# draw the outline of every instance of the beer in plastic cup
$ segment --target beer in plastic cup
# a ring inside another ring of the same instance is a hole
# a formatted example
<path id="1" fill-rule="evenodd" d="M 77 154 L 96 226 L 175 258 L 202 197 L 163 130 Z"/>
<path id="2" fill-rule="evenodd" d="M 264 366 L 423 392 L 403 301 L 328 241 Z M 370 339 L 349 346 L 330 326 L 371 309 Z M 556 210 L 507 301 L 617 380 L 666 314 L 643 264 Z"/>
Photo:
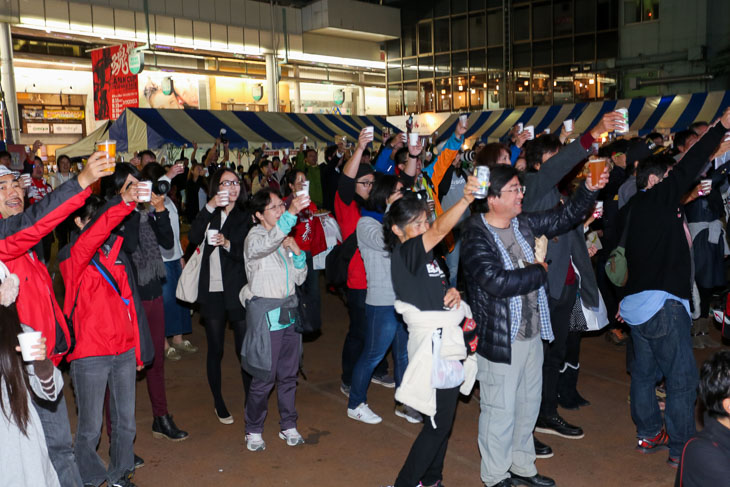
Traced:
<path id="1" fill-rule="evenodd" d="M 151 202 L 152 186 L 152 181 L 140 181 L 138 184 L 138 194 L 140 202 Z"/>
<path id="2" fill-rule="evenodd" d="M 572 119 L 568 119 L 563 122 L 563 125 L 565 129 L 565 131 L 569 133 L 573 131 L 573 121 Z"/>
<path id="3" fill-rule="evenodd" d="M 96 143 L 96 150 L 101 151 L 107 153 L 108 158 L 108 162 L 115 163 L 116 155 L 116 140 L 104 140 Z M 105 169 L 104 173 L 105 172 L 114 172 L 114 166 L 110 167 L 112 168 Z"/>
<path id="4" fill-rule="evenodd" d="M 600 178 L 606 166 L 606 158 L 596 158 L 589 160 L 589 168 L 590 172 L 591 182 L 593 186 L 597 186 Z"/>
<path id="5" fill-rule="evenodd" d="M 220 198 L 222 206 L 227 206 L 230 202 L 229 195 L 229 191 L 227 190 L 222 190 L 218 192 L 219 200 Z"/>
<path id="6" fill-rule="evenodd" d="M 419 141 L 419 134 L 415 133 L 410 133 L 409 136 L 409 145 L 412 146 L 417 146 Z"/>
<path id="7" fill-rule="evenodd" d="M 629 119 L 628 110 L 625 108 L 620 108 L 616 110 L 616 112 L 621 113 L 624 120 L 623 123 L 623 127 L 619 130 L 617 130 L 617 132 L 622 133 L 627 133 L 629 130 Z"/>
<path id="8" fill-rule="evenodd" d="M 524 127 L 523 123 L 518 123 L 517 125 L 518 133 L 522 133 L 524 128 Z"/>
<path id="9" fill-rule="evenodd" d="M 40 342 L 42 336 L 41 332 L 37 331 L 33 331 L 31 332 L 27 332 L 21 333 L 17 335 L 19 343 L 21 350 L 23 360 L 29 362 L 35 360 L 32 355 L 33 355 L 34 351 L 32 347 Z"/>
<path id="10" fill-rule="evenodd" d="M 463 114 L 459 116 L 459 124 L 463 126 L 467 126 L 468 114 Z"/>
<path id="11" fill-rule="evenodd" d="M 533 140 L 535 137 L 535 133 L 534 126 L 531 125 L 529 126 L 524 127 L 524 130 L 528 132 L 530 134 L 528 140 Z"/>
<path id="12" fill-rule="evenodd" d="M 208 229 L 206 234 L 207 236 L 207 243 L 212 246 L 214 246 L 217 244 L 212 240 L 219 234 L 219 230 L 213 229 Z"/>
<path id="13" fill-rule="evenodd" d="M 486 166 L 476 166 L 474 170 L 474 174 L 477 178 L 479 182 L 479 188 L 474 194 L 475 198 L 479 199 L 483 199 L 487 197 L 487 192 L 489 184 L 490 172 L 489 168 Z"/>

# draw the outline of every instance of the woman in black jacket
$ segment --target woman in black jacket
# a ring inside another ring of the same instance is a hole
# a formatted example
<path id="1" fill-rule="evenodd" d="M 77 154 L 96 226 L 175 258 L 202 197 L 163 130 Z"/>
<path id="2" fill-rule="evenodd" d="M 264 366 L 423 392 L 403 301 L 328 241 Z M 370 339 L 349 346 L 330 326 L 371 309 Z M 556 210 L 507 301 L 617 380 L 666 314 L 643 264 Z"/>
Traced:
<path id="1" fill-rule="evenodd" d="M 185 190 L 185 212 L 188 222 L 192 223 L 195 219 L 201 208 L 201 204 L 200 200 L 202 195 L 207 198 L 208 191 L 207 182 L 205 175 L 205 166 L 194 162 L 189 172 Z"/>
<path id="2" fill-rule="evenodd" d="M 208 346 L 206 366 L 209 385 L 213 396 L 216 416 L 222 424 L 233 424 L 233 418 L 227 409 L 221 393 L 221 370 L 226 322 L 230 322 L 234 331 L 236 356 L 240 359 L 240 352 L 246 328 L 245 311 L 239 299 L 239 292 L 247 282 L 246 278 L 243 253 L 243 245 L 251 221 L 243 206 L 243 199 L 238 176 L 233 170 L 222 168 L 213 175 L 208 194 L 212 196 L 193 222 L 188 235 L 191 248 L 204 242 L 197 301 L 200 305 L 201 314 L 204 321 Z M 248 392 L 252 377 L 241 369 L 243 379 L 244 391 Z M 217 231 L 216 235 L 206 236 L 212 231 Z"/>

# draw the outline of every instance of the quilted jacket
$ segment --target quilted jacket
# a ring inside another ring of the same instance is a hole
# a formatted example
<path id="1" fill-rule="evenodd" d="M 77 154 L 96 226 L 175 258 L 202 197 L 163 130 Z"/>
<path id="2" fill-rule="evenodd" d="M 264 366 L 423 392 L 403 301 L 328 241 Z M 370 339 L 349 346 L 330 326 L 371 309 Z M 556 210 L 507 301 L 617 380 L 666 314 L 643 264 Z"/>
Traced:
<path id="1" fill-rule="evenodd" d="M 473 214 L 465 224 L 460 257 L 462 267 L 466 275 L 467 302 L 470 306 L 477 325 L 478 342 L 477 353 L 493 362 L 511 364 L 511 348 L 509 314 L 509 297 L 523 295 L 547 284 L 547 272 L 540 265 L 528 265 L 524 268 L 509 271 L 504 268 L 499 251 L 492 235 L 485 226 L 482 214 Z M 537 213 L 523 213 L 516 217 L 519 223 L 519 229 L 526 241 L 534 246 L 535 237 L 543 235 L 552 238 L 567 231 L 586 218 L 588 213 L 593 207 L 597 193 L 590 191 L 583 185 L 565 206 Z"/>

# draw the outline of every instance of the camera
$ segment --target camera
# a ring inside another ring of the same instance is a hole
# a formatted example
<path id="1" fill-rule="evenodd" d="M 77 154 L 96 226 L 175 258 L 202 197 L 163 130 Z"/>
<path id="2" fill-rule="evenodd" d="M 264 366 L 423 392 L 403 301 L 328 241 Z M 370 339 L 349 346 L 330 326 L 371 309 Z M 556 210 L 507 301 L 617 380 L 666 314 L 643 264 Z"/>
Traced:
<path id="1" fill-rule="evenodd" d="M 220 129 L 219 138 L 222 144 L 226 144 L 228 141 L 227 136 L 226 138 L 227 131 L 224 127 Z"/>
<path id="2" fill-rule="evenodd" d="M 171 185 L 169 181 L 165 180 L 158 180 L 153 183 L 152 188 L 152 192 L 158 195 L 165 195 L 171 190 Z"/>
<path id="3" fill-rule="evenodd" d="M 476 151 L 472 150 L 467 150 L 462 153 L 462 160 L 469 163 L 473 162 L 476 154 Z"/>

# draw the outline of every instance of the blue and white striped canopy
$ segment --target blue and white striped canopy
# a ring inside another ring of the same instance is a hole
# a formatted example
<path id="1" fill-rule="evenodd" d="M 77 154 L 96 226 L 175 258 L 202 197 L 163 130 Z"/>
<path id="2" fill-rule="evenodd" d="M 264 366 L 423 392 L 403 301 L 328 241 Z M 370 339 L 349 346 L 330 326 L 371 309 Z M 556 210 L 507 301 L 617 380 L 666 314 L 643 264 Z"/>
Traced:
<path id="1" fill-rule="evenodd" d="M 109 129 L 109 138 L 117 140 L 117 151 L 130 153 L 147 149 L 157 149 L 167 144 L 177 146 L 190 145 L 194 142 L 204 145 L 212 144 L 219 135 L 222 128 L 226 128 L 226 135 L 232 148 L 261 146 L 265 144 L 272 148 L 290 148 L 300 144 L 306 135 L 310 146 L 324 146 L 334 144 L 334 136 L 343 135 L 352 141 L 357 140 L 361 129 L 367 126 L 375 126 L 375 142 L 382 142 L 382 128 L 387 127 L 392 131 L 396 130 L 383 116 L 362 116 L 282 113 L 188 109 L 184 110 L 167 109 L 127 108 Z"/>
<path id="2" fill-rule="evenodd" d="M 559 132 L 563 120 L 574 119 L 574 133 L 581 133 L 593 127 L 605 113 L 621 108 L 628 108 L 631 134 L 643 136 L 655 131 L 668 131 L 672 133 L 685 129 L 695 121 L 713 122 L 730 104 L 730 91 L 717 91 L 684 95 L 675 95 L 595 102 L 473 112 L 469 113 L 467 139 L 475 139 L 490 142 L 497 141 L 504 137 L 515 124 L 534 125 L 536 135 L 549 128 L 553 134 Z M 449 137 L 455 129 L 460 114 L 453 114 L 437 129 L 439 142 Z"/>

